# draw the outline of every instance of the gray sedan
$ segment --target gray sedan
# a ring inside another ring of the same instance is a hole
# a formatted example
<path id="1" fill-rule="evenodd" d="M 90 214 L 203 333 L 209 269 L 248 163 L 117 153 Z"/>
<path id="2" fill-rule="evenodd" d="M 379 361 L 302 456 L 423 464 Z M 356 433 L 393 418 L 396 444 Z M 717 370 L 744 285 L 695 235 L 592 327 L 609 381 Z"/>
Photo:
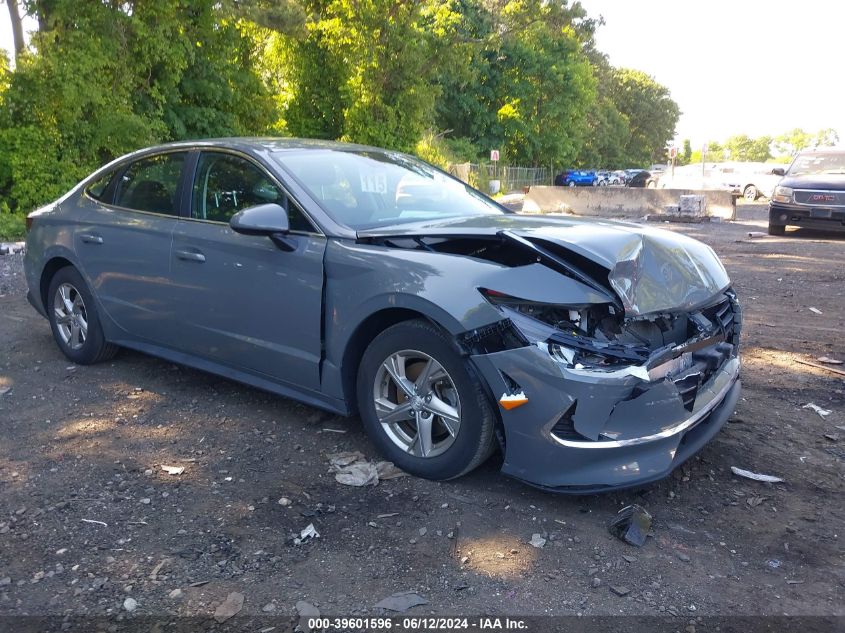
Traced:
<path id="1" fill-rule="evenodd" d="M 389 150 L 327 142 L 269 139 L 226 139 L 170 144 L 138 151 L 106 165 L 58 200 L 30 214 L 25 263 L 30 303 L 49 320 L 58 347 L 72 361 L 86 365 L 110 358 L 123 346 L 221 375 L 343 415 L 358 414 L 377 448 L 406 472 L 432 479 L 452 479 L 477 467 L 497 448 L 503 452 L 503 472 L 535 485 L 564 492 L 588 492 L 638 485 L 664 477 L 713 438 L 732 412 L 738 397 L 740 309 L 725 270 L 710 247 L 680 235 L 623 223 L 514 215 L 463 183 L 417 159 Z"/>

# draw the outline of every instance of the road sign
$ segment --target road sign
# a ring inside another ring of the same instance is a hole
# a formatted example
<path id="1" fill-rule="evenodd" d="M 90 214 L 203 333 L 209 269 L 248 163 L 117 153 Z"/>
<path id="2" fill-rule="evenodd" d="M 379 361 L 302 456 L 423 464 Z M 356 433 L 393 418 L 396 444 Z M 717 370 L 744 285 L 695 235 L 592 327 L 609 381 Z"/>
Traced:
<path id="1" fill-rule="evenodd" d="M 677 155 L 677 147 L 674 146 L 670 148 L 670 156 L 671 158 L 675 158 Z"/>
<path id="2" fill-rule="evenodd" d="M 499 160 L 500 156 L 499 151 L 500 150 L 491 150 L 490 155 L 490 160 L 494 162 L 500 161 Z"/>

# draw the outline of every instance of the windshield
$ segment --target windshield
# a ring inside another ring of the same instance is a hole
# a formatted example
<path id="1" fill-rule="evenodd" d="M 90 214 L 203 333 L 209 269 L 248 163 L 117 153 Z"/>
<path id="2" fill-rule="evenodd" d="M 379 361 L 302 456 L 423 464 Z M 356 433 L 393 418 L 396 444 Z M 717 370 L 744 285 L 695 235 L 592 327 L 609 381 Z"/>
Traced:
<path id="1" fill-rule="evenodd" d="M 505 213 L 503 209 L 470 187 L 427 164 L 400 153 L 372 150 L 305 149 L 274 152 L 273 157 L 284 169 L 295 177 L 335 220 L 356 230 L 372 228 L 391 224 Z"/>
<path id="2" fill-rule="evenodd" d="M 787 175 L 792 176 L 796 176 L 818 174 L 845 174 L 845 152 L 838 153 L 828 152 L 822 153 L 812 153 L 800 154 L 794 161 L 788 170 Z"/>

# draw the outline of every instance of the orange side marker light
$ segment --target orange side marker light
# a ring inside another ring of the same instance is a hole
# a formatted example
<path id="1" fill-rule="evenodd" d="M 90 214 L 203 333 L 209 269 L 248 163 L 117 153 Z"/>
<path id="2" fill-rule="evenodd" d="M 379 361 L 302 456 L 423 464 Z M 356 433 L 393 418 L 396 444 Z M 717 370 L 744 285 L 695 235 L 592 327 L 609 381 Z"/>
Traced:
<path id="1" fill-rule="evenodd" d="M 503 394 L 498 403 L 506 410 L 511 410 L 527 403 L 529 398 L 521 391 L 514 394 Z"/>

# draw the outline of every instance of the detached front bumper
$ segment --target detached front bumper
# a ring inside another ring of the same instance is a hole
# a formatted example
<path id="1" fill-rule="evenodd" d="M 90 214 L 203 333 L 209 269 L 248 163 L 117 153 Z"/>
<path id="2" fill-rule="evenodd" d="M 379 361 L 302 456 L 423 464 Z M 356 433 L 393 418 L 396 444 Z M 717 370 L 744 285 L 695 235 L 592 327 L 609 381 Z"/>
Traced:
<path id="1" fill-rule="evenodd" d="M 501 410 L 506 438 L 503 472 L 536 486 L 561 492 L 583 494 L 639 486 L 663 478 L 696 453 L 717 433 L 732 413 L 740 393 L 739 371 L 740 363 L 738 356 L 729 356 L 690 393 L 684 381 L 669 376 L 649 383 L 635 376 L 596 371 L 575 371 L 562 366 L 536 345 L 471 357 L 495 396 L 512 390 L 515 381 L 529 401 L 513 410 Z"/>

